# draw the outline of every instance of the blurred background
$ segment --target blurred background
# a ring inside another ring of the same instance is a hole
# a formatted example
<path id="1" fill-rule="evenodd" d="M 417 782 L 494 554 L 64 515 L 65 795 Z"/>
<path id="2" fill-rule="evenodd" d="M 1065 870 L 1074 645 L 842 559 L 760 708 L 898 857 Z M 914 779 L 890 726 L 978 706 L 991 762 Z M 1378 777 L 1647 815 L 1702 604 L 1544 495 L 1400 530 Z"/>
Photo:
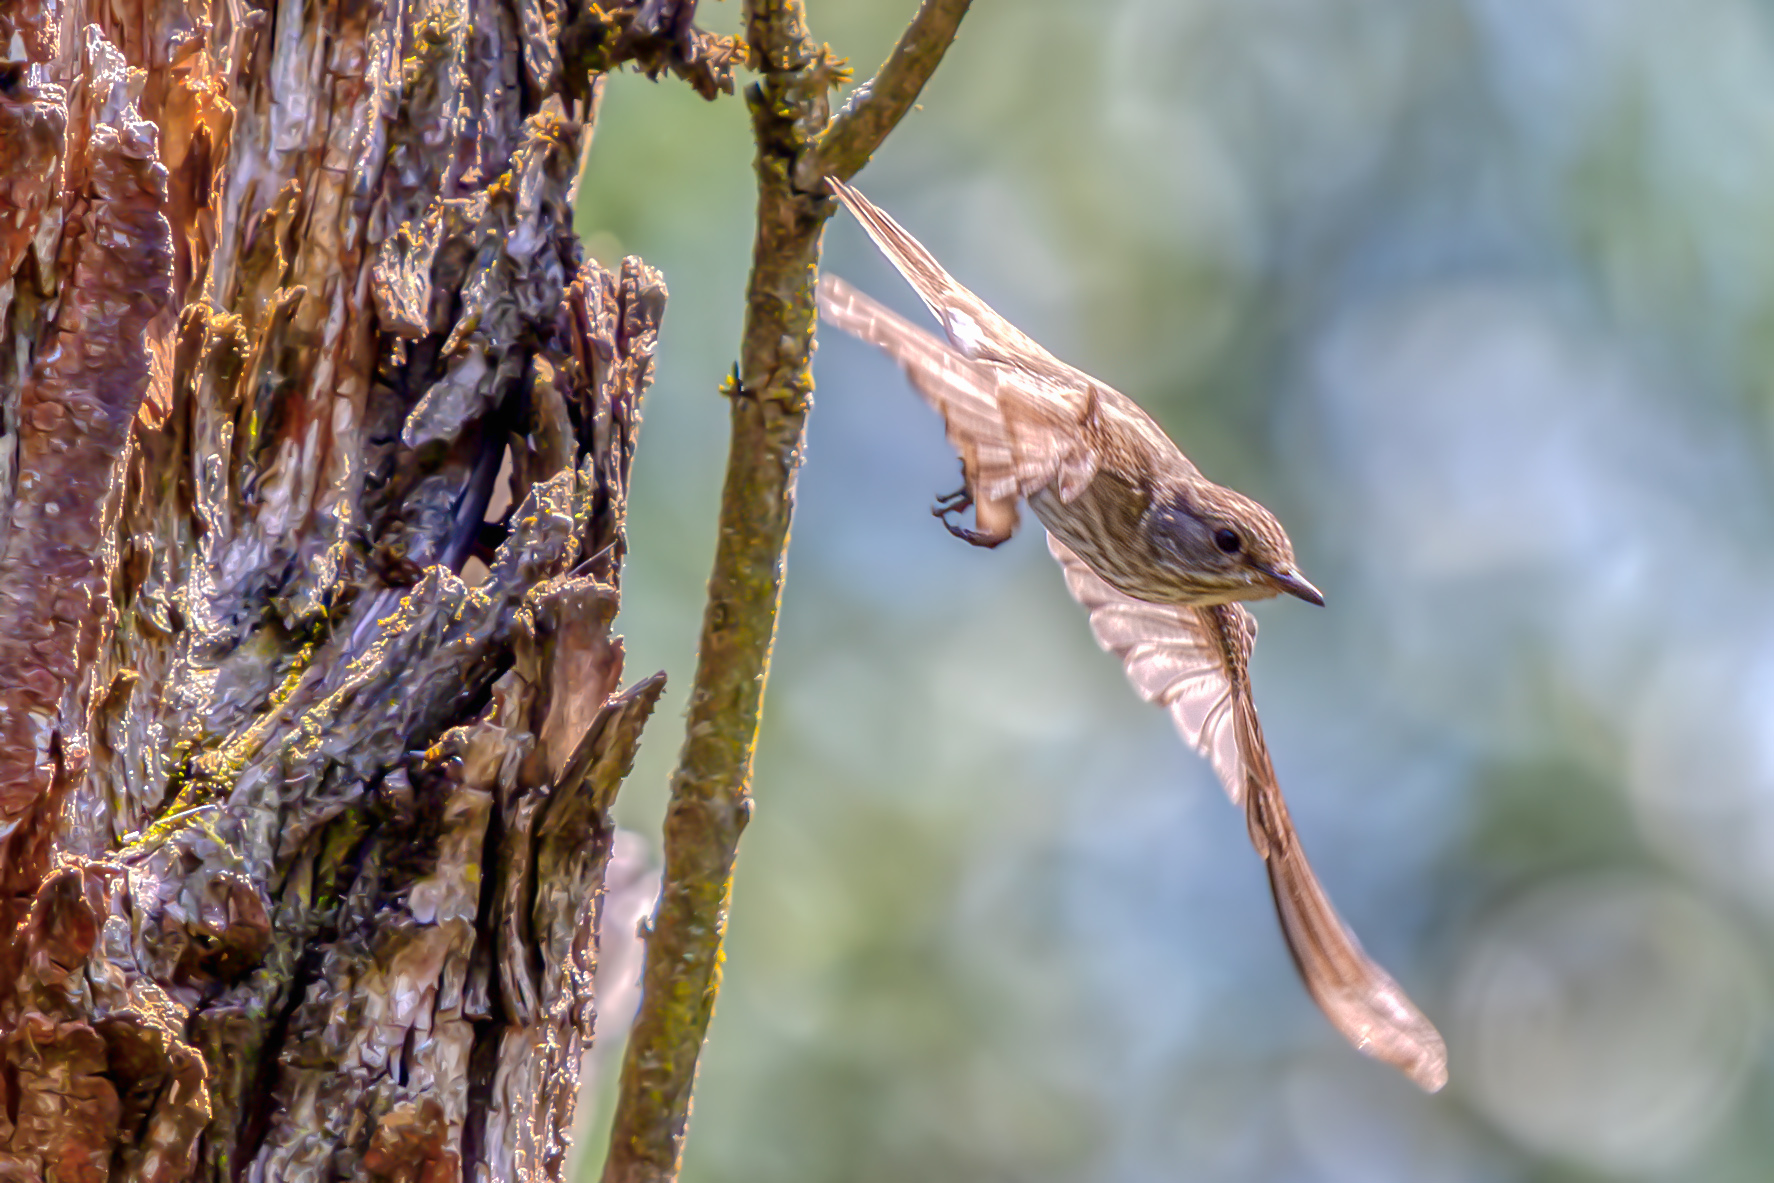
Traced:
<path id="1" fill-rule="evenodd" d="M 1434 1098 L 1346 1047 L 1305 996 L 1279 938 L 1261 865 L 1212 774 L 1096 649 L 1033 524 L 998 552 L 962 546 L 927 514 L 958 477 L 940 425 L 883 357 L 822 332 L 817 395 L 721 997 L 698 1088 L 685 1177 L 690 1183 L 1041 1180 L 1390 1182 L 1774 1179 L 1774 1059 L 1767 1033 L 1774 926 L 1774 3 L 1754 0 L 978 0 L 948 61 L 859 184 L 987 300 L 1054 351 L 1145 404 L 1207 474 L 1276 511 L 1330 606 L 1264 602 L 1253 680 L 1278 769 L 1312 860 L 1354 930 L 1449 1037 L 1452 1084 Z M 712 551 L 728 419 L 716 387 L 736 356 L 754 196 L 744 104 L 700 102 L 682 84 L 613 79 L 580 196 L 581 231 L 600 257 L 636 252 L 666 271 L 672 295 L 636 470 L 624 615 L 632 677 L 666 667 L 677 695 L 656 717 L 619 814 L 655 850 Z M 914 0 L 813 0 L 814 31 L 869 74 L 914 8 Z M 842 216 L 827 233 L 828 267 L 922 320 L 912 295 Z M 588 1099 L 585 1178 L 596 1177 L 614 1073 L 601 1072 Z M 703 23 L 734 30 L 738 5 L 707 3 Z"/>

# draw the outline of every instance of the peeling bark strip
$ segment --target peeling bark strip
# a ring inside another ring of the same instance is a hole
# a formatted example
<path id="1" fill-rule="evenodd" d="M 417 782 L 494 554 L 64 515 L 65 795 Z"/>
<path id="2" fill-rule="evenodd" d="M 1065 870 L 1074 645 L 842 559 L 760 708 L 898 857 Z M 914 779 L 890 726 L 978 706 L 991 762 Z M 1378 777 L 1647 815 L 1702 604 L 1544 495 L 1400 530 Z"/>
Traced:
<path id="1" fill-rule="evenodd" d="M 167 191 L 153 126 L 141 119 L 129 95 L 126 63 L 96 29 L 89 28 L 81 48 L 85 82 L 75 97 L 76 137 L 64 165 L 63 194 L 67 204 L 57 260 L 59 304 L 10 410 L 13 479 L 0 554 L 0 672 L 0 883 L 9 894 L 35 885 L 45 868 L 52 783 L 78 774 L 78 757 L 56 729 L 61 707 L 79 669 L 91 659 L 92 622 L 100 588 L 101 509 L 114 460 L 149 382 L 151 327 L 170 307 L 171 232 L 161 210 Z M 46 194 L 34 192 L 18 212 L 40 222 Z"/>
<path id="2" fill-rule="evenodd" d="M 809 36 L 801 0 L 747 0 L 746 36 L 761 80 L 746 92 L 756 142 L 759 206 L 740 363 L 730 388 L 732 432 L 717 547 L 680 762 L 672 780 L 661 894 L 646 946 L 642 999 L 625 1057 L 605 1183 L 662 1183 L 676 1178 L 682 1158 L 697 1060 L 712 1016 L 738 840 L 751 812 L 750 777 L 783 580 L 796 474 L 805 442 L 805 420 L 811 405 L 817 271 L 821 232 L 834 207 L 823 190 L 826 171 L 847 179 L 859 169 L 909 108 L 951 43 L 968 0 L 927 0 L 874 81 L 859 89 L 838 120 L 828 119 L 827 91 L 849 75 L 842 62 Z M 802 181 L 802 165 L 824 152 L 817 175 Z"/>
<path id="3" fill-rule="evenodd" d="M 710 94 L 730 87 L 739 44 L 694 29 L 692 4 L 524 0 L 372 0 L 295 6 L 213 0 L 0 0 L 0 910 L 0 1180 L 560 1179 L 594 1001 L 591 986 L 613 800 L 662 685 L 661 674 L 622 690 L 622 643 L 614 637 L 627 481 L 666 293 L 659 274 L 632 258 L 615 275 L 582 259 L 569 205 L 602 75 L 628 60 L 679 73 Z M 486 521 L 504 466 L 511 509 Z"/>

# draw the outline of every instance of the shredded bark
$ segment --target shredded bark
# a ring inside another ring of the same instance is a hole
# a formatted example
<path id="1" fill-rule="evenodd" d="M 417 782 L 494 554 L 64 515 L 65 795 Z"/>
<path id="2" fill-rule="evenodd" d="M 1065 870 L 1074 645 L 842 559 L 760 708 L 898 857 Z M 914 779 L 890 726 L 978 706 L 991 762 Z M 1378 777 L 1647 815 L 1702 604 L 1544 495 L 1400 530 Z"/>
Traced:
<path id="1" fill-rule="evenodd" d="M 613 802 L 664 676 L 623 688 L 623 646 L 609 631 L 618 604 L 627 480 L 667 293 L 659 273 L 632 258 L 613 273 L 585 259 L 572 229 L 572 198 L 604 72 L 630 60 L 730 89 L 734 45 L 694 29 L 694 7 L 432 0 L 283 8 L 193 0 L 24 0 L 0 12 L 0 336 L 0 1038 L 0 1179 L 560 1179 L 594 1004 L 591 987 Z M 487 520 L 504 471 L 511 508 Z"/>

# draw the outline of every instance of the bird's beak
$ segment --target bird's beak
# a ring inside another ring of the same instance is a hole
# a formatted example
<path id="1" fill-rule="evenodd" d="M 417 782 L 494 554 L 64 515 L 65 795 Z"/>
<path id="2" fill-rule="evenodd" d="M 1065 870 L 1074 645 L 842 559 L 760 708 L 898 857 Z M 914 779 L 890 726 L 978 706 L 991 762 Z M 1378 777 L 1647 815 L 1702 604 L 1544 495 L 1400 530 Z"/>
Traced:
<path id="1" fill-rule="evenodd" d="M 1322 593 L 1291 567 L 1267 570 L 1265 573 L 1274 587 L 1281 591 L 1318 606 L 1322 606 L 1326 603 Z"/>

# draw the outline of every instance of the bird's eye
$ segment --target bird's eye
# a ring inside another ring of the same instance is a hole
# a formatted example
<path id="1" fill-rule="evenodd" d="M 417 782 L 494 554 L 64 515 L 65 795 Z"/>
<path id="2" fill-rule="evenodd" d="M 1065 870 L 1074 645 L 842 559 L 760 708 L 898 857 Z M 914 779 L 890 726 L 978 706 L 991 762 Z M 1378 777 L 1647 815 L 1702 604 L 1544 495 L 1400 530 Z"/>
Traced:
<path id="1" fill-rule="evenodd" d="M 1216 544 L 1220 550 L 1228 554 L 1237 554 L 1241 548 L 1242 543 L 1240 537 L 1233 529 L 1223 528 L 1215 532 L 1214 539 Z"/>

